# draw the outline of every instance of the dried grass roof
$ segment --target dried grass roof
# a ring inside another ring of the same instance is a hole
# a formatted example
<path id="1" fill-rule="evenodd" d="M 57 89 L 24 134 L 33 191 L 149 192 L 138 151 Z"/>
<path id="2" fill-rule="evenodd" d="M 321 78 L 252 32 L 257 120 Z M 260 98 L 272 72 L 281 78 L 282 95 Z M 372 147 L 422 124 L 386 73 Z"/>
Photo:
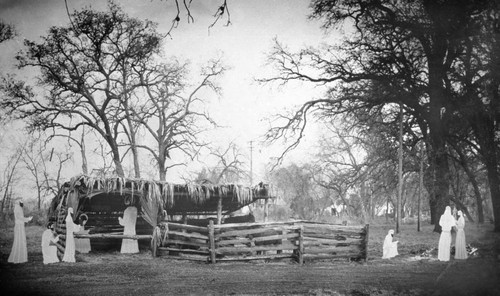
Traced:
<path id="1" fill-rule="evenodd" d="M 79 198 L 91 198 L 97 194 L 106 193 L 118 193 L 125 196 L 137 196 L 158 204 L 170 213 L 203 212 L 211 212 L 216 211 L 219 196 L 222 200 L 223 211 L 235 210 L 251 203 L 259 199 L 269 198 L 268 194 L 262 194 L 262 190 L 235 184 L 222 184 L 218 185 L 210 184 L 176 184 L 168 182 L 117 177 L 105 178 L 99 178 L 82 175 L 74 177 L 63 186 L 66 192 L 76 190 L 79 192 Z"/>

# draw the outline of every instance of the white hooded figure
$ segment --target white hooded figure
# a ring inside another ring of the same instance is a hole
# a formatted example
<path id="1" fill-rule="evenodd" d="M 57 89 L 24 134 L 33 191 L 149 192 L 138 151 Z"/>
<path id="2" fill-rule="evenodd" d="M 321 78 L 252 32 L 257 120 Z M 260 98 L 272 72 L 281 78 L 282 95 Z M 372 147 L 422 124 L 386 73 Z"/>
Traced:
<path id="1" fill-rule="evenodd" d="M 24 217 L 23 208 L 22 202 L 19 202 L 14 205 L 14 215 L 15 219 L 14 234 L 14 239 L 12 247 L 11 252 L 8 258 L 8 262 L 17 264 L 18 263 L 23 263 L 28 261 L 27 243 L 26 238 L 25 227 L 25 223 L 26 223 L 32 220 L 32 217 Z"/>
<path id="2" fill-rule="evenodd" d="M 47 229 L 43 232 L 41 246 L 42 246 L 43 262 L 45 264 L 56 263 L 60 261 L 57 255 L 57 248 L 56 244 L 59 240 L 59 238 L 54 232 L 53 227 L 53 223 L 51 222 L 47 225 Z"/>
<path id="3" fill-rule="evenodd" d="M 124 226 L 124 230 L 123 235 L 135 235 L 137 230 L 135 230 L 137 215 L 137 208 L 133 206 L 128 206 L 125 210 L 122 218 L 118 216 L 119 224 Z M 121 253 L 139 253 L 138 241 L 134 239 L 127 239 L 123 238 L 121 248 Z"/>
<path id="4" fill-rule="evenodd" d="M 398 247 L 398 241 L 393 241 L 394 229 L 393 231 L 392 229 L 388 231 L 388 233 L 385 238 L 383 246 L 383 259 L 389 259 L 394 257 L 398 255 L 397 245 Z"/>
<path id="5" fill-rule="evenodd" d="M 455 244 L 455 259 L 467 259 L 467 257 L 466 242 L 464 229 L 465 225 L 465 220 L 462 211 L 458 211 L 457 232 Z"/>
<path id="6" fill-rule="evenodd" d="M 440 218 L 439 225 L 441 226 L 442 230 L 439 241 L 438 248 L 438 260 L 443 261 L 450 261 L 451 235 L 451 228 L 456 226 L 456 221 L 451 212 L 451 208 L 448 206 L 446 206 L 445 211 Z"/>
<path id="7" fill-rule="evenodd" d="M 74 223 L 73 220 L 72 216 L 73 212 L 73 208 L 69 207 L 71 208 L 68 208 L 68 214 L 65 221 L 66 223 L 66 243 L 64 255 L 62 261 L 65 262 L 76 262 L 75 257 L 75 247 L 74 232 L 78 231 L 79 230 L 79 226 Z"/>

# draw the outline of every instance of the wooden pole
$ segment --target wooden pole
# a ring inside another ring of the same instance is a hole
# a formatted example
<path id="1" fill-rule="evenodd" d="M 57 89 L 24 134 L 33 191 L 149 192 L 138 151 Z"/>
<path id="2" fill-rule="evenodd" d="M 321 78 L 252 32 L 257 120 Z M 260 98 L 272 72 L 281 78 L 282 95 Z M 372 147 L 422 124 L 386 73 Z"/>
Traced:
<path id="1" fill-rule="evenodd" d="M 403 138 L 402 136 L 403 132 L 403 108 L 401 103 L 400 105 L 400 113 L 399 136 L 399 143 L 398 156 L 399 160 L 398 167 L 398 192 L 396 210 L 396 233 L 400 233 L 401 211 L 401 204 L 403 184 L 403 150 L 402 152 L 403 146 L 403 142 L 402 144 Z"/>
<path id="2" fill-rule="evenodd" d="M 212 264 L 215 264 L 216 262 L 215 240 L 214 235 L 215 234 L 214 229 L 214 224 L 212 220 L 210 220 L 209 223 L 208 227 L 210 248 L 210 259 Z"/>
<path id="3" fill-rule="evenodd" d="M 218 200 L 217 209 L 217 223 L 218 225 L 222 224 L 222 195 L 220 195 Z"/>
<path id="4" fill-rule="evenodd" d="M 267 198 L 265 199 L 264 212 L 264 222 L 267 222 L 268 220 L 268 212 L 269 198 Z"/>
<path id="5" fill-rule="evenodd" d="M 420 152 L 420 170 L 419 175 L 420 173 L 419 180 L 419 191 L 417 205 L 417 231 L 420 231 L 421 223 L 421 201 L 423 189 L 423 168 L 424 162 L 423 147 L 423 143 L 422 141 Z"/>

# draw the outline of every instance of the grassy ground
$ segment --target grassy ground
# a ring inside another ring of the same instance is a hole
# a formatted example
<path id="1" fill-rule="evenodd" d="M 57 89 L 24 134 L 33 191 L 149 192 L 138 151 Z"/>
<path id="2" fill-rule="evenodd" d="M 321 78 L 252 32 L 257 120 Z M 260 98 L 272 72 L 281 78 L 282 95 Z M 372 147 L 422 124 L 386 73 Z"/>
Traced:
<path id="1" fill-rule="evenodd" d="M 43 266 L 40 243 L 43 227 L 30 225 L 26 228 L 28 244 L 29 262 L 17 265 L 6 263 L 13 240 L 13 227 L 0 227 L 0 290 L 3 295 L 164 295 L 356 295 L 500 295 L 500 257 L 500 235 L 492 232 L 492 225 L 482 225 L 468 224 L 465 229 L 468 244 L 478 248 L 478 255 L 465 260 L 437 261 L 435 251 L 431 251 L 429 256 L 420 256 L 423 251 L 437 248 L 439 234 L 432 232 L 432 225 L 423 225 L 421 232 L 416 232 L 416 225 L 402 225 L 400 233 L 394 236 L 399 242 L 399 256 L 390 260 L 381 259 L 383 239 L 392 225 L 370 225 L 369 260 L 365 263 L 338 261 L 308 262 L 301 266 L 291 261 L 210 264 L 151 257 L 149 250 L 143 249 L 140 254 L 128 255 L 120 254 L 117 250 L 109 252 L 77 254 L 77 263 L 61 263 Z"/>

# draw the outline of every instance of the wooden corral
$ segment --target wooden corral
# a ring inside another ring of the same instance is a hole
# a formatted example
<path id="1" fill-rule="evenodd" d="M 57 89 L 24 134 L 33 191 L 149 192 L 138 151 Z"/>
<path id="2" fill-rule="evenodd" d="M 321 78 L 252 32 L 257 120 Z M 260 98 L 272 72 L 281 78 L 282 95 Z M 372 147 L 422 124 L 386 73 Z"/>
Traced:
<path id="1" fill-rule="evenodd" d="M 159 223 L 153 236 L 152 245 L 154 256 L 171 256 L 172 258 L 205 261 L 211 262 L 232 261 L 265 260 L 292 258 L 301 263 L 305 260 L 332 259 L 342 258 L 360 260 L 366 260 L 368 256 L 367 250 L 369 226 L 349 226 L 301 221 L 291 222 L 253 223 L 239 223 L 215 225 L 212 221 L 205 227 L 166 222 Z"/>

